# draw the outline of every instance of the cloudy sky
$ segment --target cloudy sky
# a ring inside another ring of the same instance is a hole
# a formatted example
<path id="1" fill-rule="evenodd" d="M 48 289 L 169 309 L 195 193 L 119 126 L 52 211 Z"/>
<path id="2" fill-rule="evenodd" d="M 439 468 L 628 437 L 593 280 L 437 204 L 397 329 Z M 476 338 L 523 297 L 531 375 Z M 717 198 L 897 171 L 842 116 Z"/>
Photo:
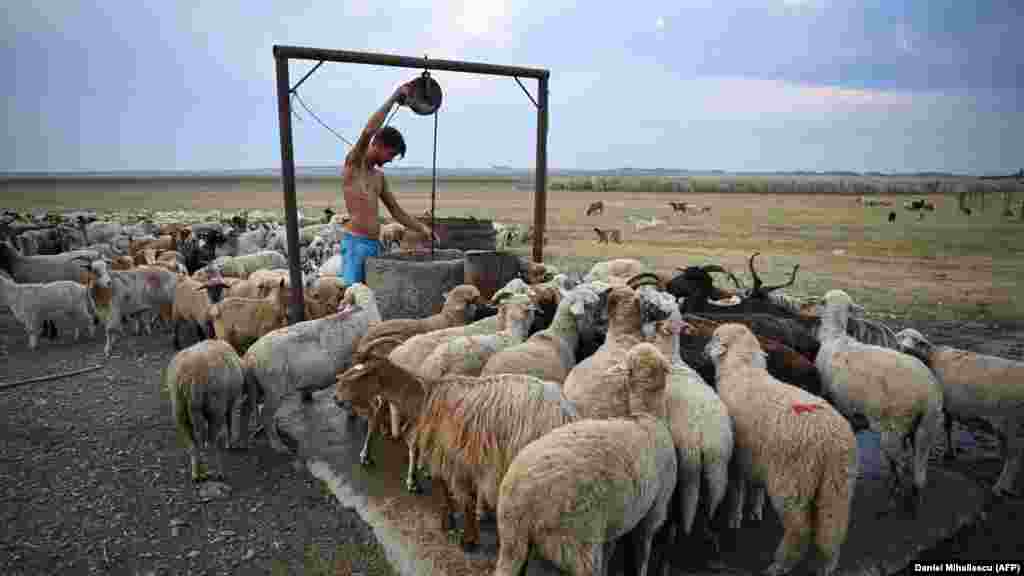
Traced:
<path id="1" fill-rule="evenodd" d="M 746 170 L 808 170 L 1006 172 L 1024 167 L 1024 11 L 1019 0 L 678 0 L 587 3 L 552 0 L 281 1 L 113 0 L 103 1 L 11 2 L 0 25 L 6 133 L 0 153 L 0 170 L 248 169 L 278 167 L 280 155 L 272 45 L 285 44 L 544 68 L 550 69 L 549 167 L 595 169 L 620 167 Z M 445 98 L 438 120 L 438 165 L 443 167 L 534 166 L 536 111 L 513 79 L 438 71 Z M 354 141 L 368 117 L 400 83 L 417 75 L 418 70 L 326 62 L 298 91 L 316 114 L 347 138 Z M 337 163 L 348 149 L 297 105 L 294 133 L 296 163 L 307 166 Z M 433 121 L 402 108 L 391 122 L 405 133 L 410 152 L 398 165 L 430 166 Z M 315 63 L 291 61 L 293 83 Z M 523 81 L 535 95 L 536 80 Z"/>

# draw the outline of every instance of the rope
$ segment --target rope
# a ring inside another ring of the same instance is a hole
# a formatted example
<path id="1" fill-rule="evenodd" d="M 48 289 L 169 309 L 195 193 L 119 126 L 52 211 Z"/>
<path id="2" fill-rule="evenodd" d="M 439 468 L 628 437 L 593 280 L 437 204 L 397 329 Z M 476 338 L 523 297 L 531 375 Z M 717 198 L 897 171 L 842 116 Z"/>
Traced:
<path id="1" fill-rule="evenodd" d="M 313 118 L 336 137 L 350 146 L 355 145 L 345 138 L 322 121 L 305 103 L 297 91 L 293 92 L 293 94 L 302 106 Z"/>
<path id="2" fill-rule="evenodd" d="M 432 169 L 432 180 L 431 203 L 431 216 L 430 220 L 431 234 L 429 241 L 431 249 L 431 261 L 434 261 L 434 241 L 433 236 L 434 232 L 435 220 L 436 190 L 436 163 L 437 139 L 438 109 L 435 109 L 434 114 L 433 152 Z"/>

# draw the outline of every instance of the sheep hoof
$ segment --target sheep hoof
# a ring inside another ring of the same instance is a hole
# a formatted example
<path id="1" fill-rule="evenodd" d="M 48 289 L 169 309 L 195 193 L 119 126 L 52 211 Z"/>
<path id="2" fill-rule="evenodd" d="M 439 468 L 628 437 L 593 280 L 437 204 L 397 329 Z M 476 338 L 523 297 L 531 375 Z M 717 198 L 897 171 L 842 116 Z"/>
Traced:
<path id="1" fill-rule="evenodd" d="M 374 461 L 368 452 L 363 451 L 360 452 L 359 461 L 361 465 L 369 467 L 374 465 Z"/>

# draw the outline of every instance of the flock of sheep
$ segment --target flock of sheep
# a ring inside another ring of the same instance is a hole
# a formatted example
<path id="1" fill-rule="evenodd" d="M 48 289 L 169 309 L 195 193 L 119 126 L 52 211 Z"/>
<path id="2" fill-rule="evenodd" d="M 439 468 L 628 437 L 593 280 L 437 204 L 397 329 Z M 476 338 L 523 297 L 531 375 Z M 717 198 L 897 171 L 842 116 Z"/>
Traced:
<path id="1" fill-rule="evenodd" d="M 711 520 L 725 501 L 729 528 L 740 527 L 746 501 L 750 519 L 761 519 L 766 494 L 785 530 L 767 574 L 786 574 L 814 547 L 820 575 L 832 574 L 847 535 L 858 464 L 855 432 L 867 428 L 880 433 L 884 461 L 889 462 L 891 506 L 901 497 L 913 512 L 925 496 L 928 454 L 946 424 L 947 442 L 952 418 L 985 417 L 1000 431 L 1005 463 L 994 493 L 1012 493 L 1023 450 L 1015 432 L 1024 408 L 1024 363 L 937 345 L 912 329 L 897 333 L 867 318 L 846 293 L 834 289 L 812 303 L 800 303 L 778 291 L 794 282 L 765 287 L 750 262 L 753 288 L 719 266 L 688 267 L 671 276 L 653 273 L 637 260 L 617 259 L 599 263 L 577 280 L 535 263 L 485 301 L 475 285 L 459 285 L 446 294 L 442 309 L 431 317 L 382 319 L 373 290 L 363 284 L 346 286 L 325 266 L 324 247 L 337 245 L 336 224 L 303 227 L 303 261 L 321 261 L 304 273 L 305 322 L 286 325 L 290 290 L 281 232 L 265 225 L 177 222 L 148 226 L 79 220 L 72 226 L 82 237 L 60 230 L 61 254 L 28 255 L 17 248 L 31 245 L 10 221 L 0 249 L 0 296 L 28 332 L 32 349 L 68 318 L 76 331 L 105 322 L 108 356 L 125 320 L 147 329 L 158 320 L 173 330 L 176 353 L 163 376 L 180 439 L 188 452 L 190 478 L 201 481 L 200 446 L 247 446 L 251 413 L 258 411 L 271 448 L 288 451 L 274 420 L 283 398 L 333 387 L 338 409 L 370 420 L 360 462 L 372 465 L 372 440 L 382 434 L 405 443 L 410 453 L 405 487 L 418 492 L 421 470 L 429 471 L 432 492 L 444 502 L 441 527 L 450 528 L 461 511 L 466 549 L 479 544 L 479 517 L 496 511 L 500 550 L 495 575 L 518 575 L 532 550 L 571 574 L 605 574 L 615 545 L 623 545 L 639 574 L 669 570 L 660 552 L 694 534 L 718 542 Z M 736 290 L 715 286 L 711 273 L 727 273 Z"/>

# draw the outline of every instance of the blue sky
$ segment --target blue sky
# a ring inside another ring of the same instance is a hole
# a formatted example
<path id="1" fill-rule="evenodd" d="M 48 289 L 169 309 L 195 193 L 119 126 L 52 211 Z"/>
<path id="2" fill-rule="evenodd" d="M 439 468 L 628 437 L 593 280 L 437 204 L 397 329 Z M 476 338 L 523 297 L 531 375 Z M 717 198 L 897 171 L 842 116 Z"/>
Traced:
<path id="1" fill-rule="evenodd" d="M 6 134 L 0 154 L 0 170 L 51 170 L 238 169 L 278 167 L 280 158 L 272 45 L 285 44 L 544 68 L 551 70 L 549 168 L 597 169 L 627 166 L 702 169 L 1011 172 L 1024 166 L 1024 8 L 1018 0 L 692 0 L 579 3 L 556 0 L 438 0 L 375 2 L 148 1 L 64 2 L 11 2 L 0 25 Z M 536 111 L 513 79 L 438 71 L 446 99 L 438 117 L 438 165 L 443 167 L 534 166 Z M 409 69 L 326 63 L 298 91 L 316 113 L 347 138 L 354 141 L 368 117 L 399 84 L 419 73 Z M 295 104 L 302 119 L 293 122 L 296 163 L 305 165 L 338 163 L 348 149 Z M 391 122 L 404 132 L 410 151 L 397 165 L 430 165 L 433 121 L 402 109 Z M 291 61 L 293 82 L 315 63 Z M 535 95 L 536 81 L 523 80 Z"/>

